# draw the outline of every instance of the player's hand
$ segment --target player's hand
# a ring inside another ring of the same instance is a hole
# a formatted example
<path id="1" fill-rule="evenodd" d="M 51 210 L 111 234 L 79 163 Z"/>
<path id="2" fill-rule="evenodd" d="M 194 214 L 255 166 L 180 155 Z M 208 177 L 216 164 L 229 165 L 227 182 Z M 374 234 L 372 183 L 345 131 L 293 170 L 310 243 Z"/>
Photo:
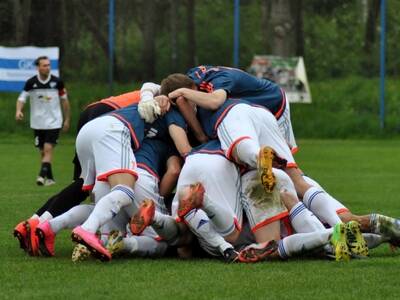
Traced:
<path id="1" fill-rule="evenodd" d="M 175 99 L 181 96 L 184 96 L 185 88 L 181 88 L 177 89 L 173 91 L 168 94 L 168 98 L 173 99 Z"/>
<path id="2" fill-rule="evenodd" d="M 65 132 L 69 131 L 70 127 L 70 122 L 68 121 L 64 121 L 62 131 Z"/>
<path id="3" fill-rule="evenodd" d="M 16 121 L 20 121 L 23 120 L 24 116 L 23 112 L 21 111 L 17 111 L 15 117 Z"/>
<path id="4" fill-rule="evenodd" d="M 163 115 L 167 112 L 169 111 L 171 104 L 168 97 L 164 95 L 162 95 L 154 97 L 154 100 L 157 102 L 159 106 L 161 111 L 161 115 Z"/>

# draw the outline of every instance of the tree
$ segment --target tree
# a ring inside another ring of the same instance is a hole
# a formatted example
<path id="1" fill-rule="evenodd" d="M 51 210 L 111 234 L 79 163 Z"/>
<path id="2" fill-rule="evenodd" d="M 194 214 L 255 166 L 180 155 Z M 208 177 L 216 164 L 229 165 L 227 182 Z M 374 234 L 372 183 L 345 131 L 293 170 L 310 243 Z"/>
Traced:
<path id="1" fill-rule="evenodd" d="M 304 46 L 303 45 L 302 20 L 302 1 L 280 0 L 262 0 L 261 4 L 262 20 L 262 29 L 264 45 L 267 50 L 268 54 L 284 56 L 292 56 L 302 54 Z"/>
<path id="2" fill-rule="evenodd" d="M 195 18 L 195 10 L 196 4 L 195 0 L 186 0 L 186 19 L 187 47 L 187 53 L 188 57 L 187 62 L 187 67 L 188 69 L 196 65 L 197 65 L 196 42 Z"/>

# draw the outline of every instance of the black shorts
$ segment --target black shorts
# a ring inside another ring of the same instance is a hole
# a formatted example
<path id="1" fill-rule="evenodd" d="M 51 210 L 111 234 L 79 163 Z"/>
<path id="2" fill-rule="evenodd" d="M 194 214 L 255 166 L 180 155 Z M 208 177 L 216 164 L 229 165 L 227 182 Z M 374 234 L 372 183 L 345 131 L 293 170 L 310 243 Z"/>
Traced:
<path id="1" fill-rule="evenodd" d="M 38 147 L 39 149 L 43 149 L 45 143 L 56 145 L 59 137 L 60 129 L 56 129 L 40 130 L 35 129 L 34 132 L 34 141 L 35 147 Z"/>

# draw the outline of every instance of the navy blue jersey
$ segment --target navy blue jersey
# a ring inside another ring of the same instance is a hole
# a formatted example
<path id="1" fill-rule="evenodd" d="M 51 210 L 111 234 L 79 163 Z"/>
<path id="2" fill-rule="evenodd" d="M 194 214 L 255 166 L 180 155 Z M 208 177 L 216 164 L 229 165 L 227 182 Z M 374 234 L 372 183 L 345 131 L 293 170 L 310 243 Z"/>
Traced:
<path id="1" fill-rule="evenodd" d="M 166 170 L 166 163 L 169 157 L 173 155 L 178 155 L 174 147 L 170 144 L 163 141 L 159 139 L 153 139 L 145 138 L 142 143 L 141 147 L 135 154 L 137 165 L 139 167 L 146 170 L 154 176 L 159 179 L 163 176 Z"/>
<path id="2" fill-rule="evenodd" d="M 110 113 L 108 114 L 117 118 L 122 121 L 124 125 L 128 127 L 131 137 L 132 149 L 135 151 L 139 149 L 141 144 L 144 137 L 145 124 L 138 111 L 138 104 L 134 104 Z"/>
<path id="3" fill-rule="evenodd" d="M 198 107 L 197 113 L 197 117 L 204 131 L 208 137 L 212 139 L 217 137 L 217 128 L 231 108 L 238 104 L 242 103 L 249 104 L 248 102 L 241 99 L 227 99 L 218 109 L 214 111 Z"/>
<path id="4" fill-rule="evenodd" d="M 221 149 L 221 145 L 219 140 L 217 139 L 213 139 L 215 140 L 210 140 L 210 141 L 192 149 L 190 153 L 187 155 L 193 155 L 199 153 L 215 155 L 216 154 L 225 157 L 224 151 Z"/>
<path id="5" fill-rule="evenodd" d="M 217 66 L 219 67 L 209 66 L 199 66 L 189 70 L 187 74 L 195 83 L 199 90 L 210 93 L 221 88 L 227 92 L 229 98 L 239 98 L 248 101 L 249 103 L 265 107 L 273 113 L 278 120 L 283 111 L 286 103 L 283 91 L 277 84 L 265 79 L 260 79 L 239 69 Z"/>
<path id="6" fill-rule="evenodd" d="M 150 124 L 146 123 L 145 128 L 146 138 L 157 138 L 162 139 L 166 142 L 170 142 L 169 130 L 169 126 L 173 124 L 180 127 L 186 131 L 187 130 L 187 126 L 185 121 L 181 114 L 174 108 L 171 108 L 165 115 L 159 118 Z"/>

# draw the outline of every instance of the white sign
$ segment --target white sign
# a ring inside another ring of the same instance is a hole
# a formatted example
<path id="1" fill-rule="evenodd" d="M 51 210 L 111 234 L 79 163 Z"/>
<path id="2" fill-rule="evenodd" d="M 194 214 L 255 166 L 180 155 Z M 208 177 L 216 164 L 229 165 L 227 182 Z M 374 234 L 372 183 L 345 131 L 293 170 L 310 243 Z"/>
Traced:
<path id="1" fill-rule="evenodd" d="M 43 56 L 49 57 L 51 65 L 51 73 L 59 77 L 59 47 L 35 47 L 31 46 L 23 47 L 6 47 L 0 46 L 0 91 L 21 91 L 23 88 L 26 80 L 38 73 L 37 72 L 34 62 L 38 57 Z"/>
<path id="2" fill-rule="evenodd" d="M 287 98 L 289 102 L 298 103 L 311 103 L 311 95 L 307 79 L 303 57 L 284 57 L 264 55 L 255 55 L 248 71 L 252 74 L 259 78 L 266 78 L 280 85 L 285 90 Z"/>

